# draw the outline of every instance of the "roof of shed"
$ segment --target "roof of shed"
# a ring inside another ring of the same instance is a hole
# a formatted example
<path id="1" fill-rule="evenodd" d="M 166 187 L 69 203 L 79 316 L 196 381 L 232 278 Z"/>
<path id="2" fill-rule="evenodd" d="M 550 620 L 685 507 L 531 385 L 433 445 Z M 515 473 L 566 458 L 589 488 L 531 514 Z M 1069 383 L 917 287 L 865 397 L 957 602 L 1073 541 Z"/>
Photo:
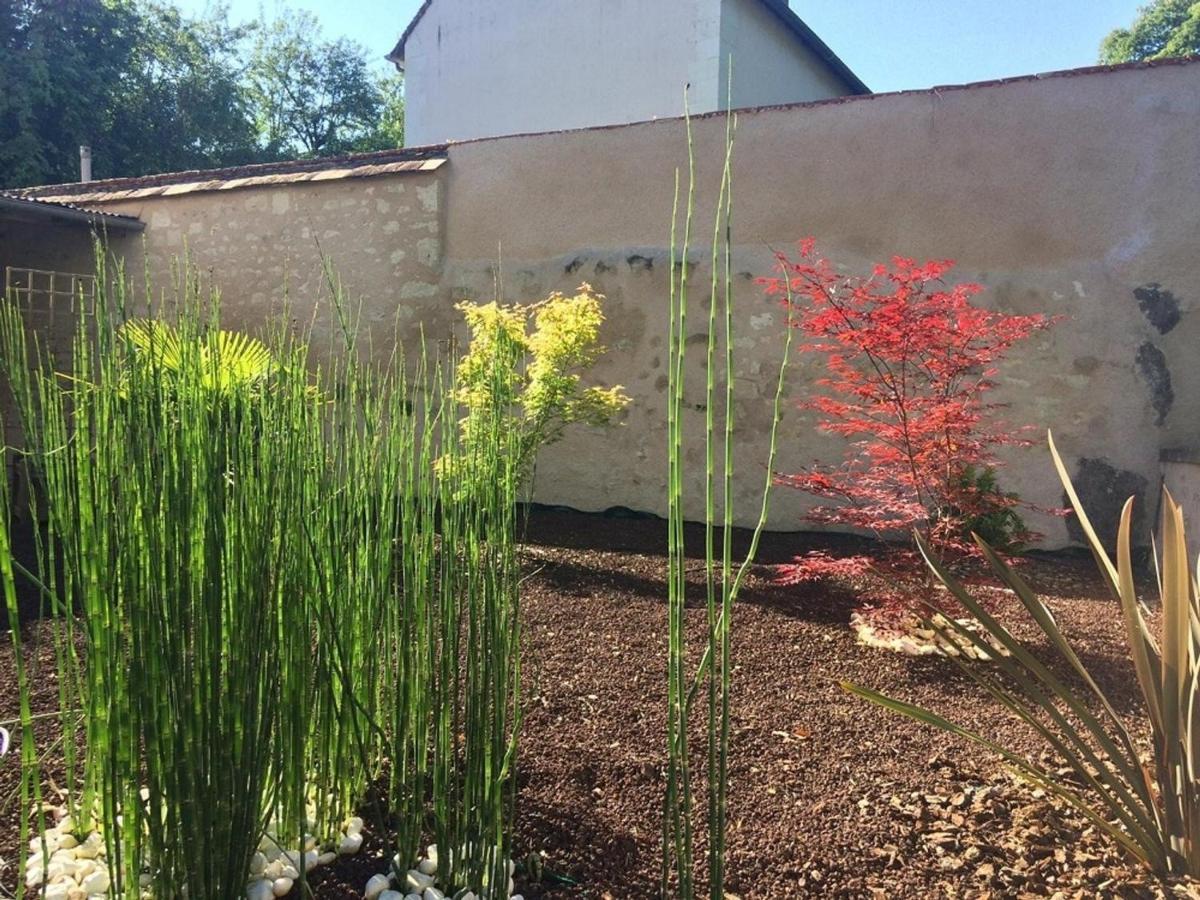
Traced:
<path id="1" fill-rule="evenodd" d="M 445 146 L 389 150 L 313 159 L 256 164 L 209 170 L 198 170 L 102 180 L 79 183 L 28 187 L 17 192 L 21 198 L 81 201 L 109 201 L 283 184 L 326 181 L 435 170 L 445 163 Z"/>
<path id="2" fill-rule="evenodd" d="M 26 220 L 45 219 L 94 226 L 105 229 L 138 231 L 144 229 L 144 223 L 135 216 L 102 212 L 83 208 L 73 203 L 55 201 L 0 191 L 0 217 L 10 217 Z"/>
<path id="3" fill-rule="evenodd" d="M 760 0 L 769 10 L 777 16 L 790 31 L 845 82 L 853 94 L 870 94 L 870 90 L 866 85 L 798 15 L 788 4 L 787 0 Z M 425 0 L 386 59 L 401 67 L 405 58 L 405 48 L 408 40 L 434 1 Z"/>

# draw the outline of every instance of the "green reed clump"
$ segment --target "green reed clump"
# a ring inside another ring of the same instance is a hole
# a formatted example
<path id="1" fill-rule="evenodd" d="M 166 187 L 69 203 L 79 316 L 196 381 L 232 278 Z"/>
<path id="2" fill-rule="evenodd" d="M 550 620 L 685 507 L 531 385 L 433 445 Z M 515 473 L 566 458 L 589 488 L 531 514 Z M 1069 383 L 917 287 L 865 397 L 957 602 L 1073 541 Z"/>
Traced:
<path id="1" fill-rule="evenodd" d="M 312 404 L 304 371 L 277 358 L 264 374 L 226 378 L 232 355 L 192 274 L 180 273 L 177 326 L 140 333 L 125 325 L 131 299 L 123 276 L 106 283 L 92 315 L 82 319 L 68 376 L 37 346 L 25 347 L 25 328 L 14 305 L 0 310 L 5 372 L 17 395 L 30 458 L 40 478 L 50 535 L 42 544 L 41 579 L 48 595 L 59 655 L 64 738 L 72 768 L 68 773 L 69 807 L 82 827 L 101 823 L 117 895 L 141 883 L 159 896 L 235 897 L 245 890 L 247 864 L 258 840 L 280 706 L 279 614 L 305 582 L 288 514 L 299 509 L 304 485 L 305 422 Z M 86 751 L 76 745 L 71 714 L 82 710 Z M 82 657 L 74 635 L 82 631 Z"/>
<path id="2" fill-rule="evenodd" d="M 352 327 L 320 366 L 303 338 L 277 327 L 265 343 L 221 330 L 219 300 L 186 265 L 179 270 L 168 302 L 156 304 L 149 286 L 139 295 L 122 271 L 106 273 L 101 251 L 96 308 L 83 318 L 66 365 L 32 340 L 12 299 L 0 305 L 0 362 L 18 403 L 26 461 L 36 473 L 48 524 L 35 577 L 43 591 L 58 663 L 68 808 L 84 829 L 97 823 L 104 835 L 115 894 L 236 898 L 245 893 L 249 862 L 265 830 L 299 854 L 332 837 L 384 770 L 400 865 L 414 864 L 424 835 L 435 835 L 450 883 L 503 891 L 506 880 L 520 681 L 515 508 L 520 473 L 503 451 L 501 421 L 480 423 L 490 438 L 462 443 L 452 367 L 416 354 L 411 378 L 401 354 L 379 365 L 357 346 Z M 437 477 L 437 458 L 459 459 L 469 487 Z M 350 309 L 334 280 L 333 311 L 346 323 Z M 40 782 L 29 757 L 23 809 Z"/>
<path id="3" fill-rule="evenodd" d="M 524 475 L 523 460 L 511 451 L 511 426 L 506 407 L 494 402 L 466 413 L 472 418 L 469 430 L 447 415 L 441 420 L 443 453 L 438 465 L 458 476 L 455 482 L 443 478 L 439 486 L 442 546 L 435 577 L 441 598 L 440 651 L 436 674 L 437 709 L 434 730 L 434 829 L 439 849 L 439 865 L 450 886 L 489 889 L 493 896 L 507 896 L 509 848 L 507 828 L 516 787 L 514 773 L 520 717 L 520 636 L 516 518 L 518 492 Z M 518 363 L 519 351 L 499 329 L 492 335 L 494 350 L 481 381 L 496 396 L 502 396 Z"/>
<path id="4" fill-rule="evenodd" d="M 734 480 L 736 471 L 734 402 L 735 344 L 731 258 L 732 248 L 732 166 L 736 117 L 728 113 L 724 161 L 714 219 L 706 323 L 704 456 L 705 462 L 705 602 L 707 637 L 700 662 L 694 670 L 687 663 L 686 610 L 686 553 L 684 537 L 685 464 L 688 440 L 685 436 L 690 252 L 697 185 L 691 121 L 687 120 L 689 166 L 686 197 L 682 205 L 682 239 L 679 243 L 681 180 L 677 172 L 671 235 L 671 268 L 668 409 L 668 574 L 667 783 L 664 803 L 661 895 L 689 900 L 705 893 L 713 900 L 724 899 L 730 739 L 733 607 L 748 569 L 753 561 L 767 517 L 784 383 L 788 364 L 792 330 L 789 326 L 774 396 L 765 482 L 759 515 L 746 557 L 735 563 L 732 549 Z M 694 773 L 690 764 L 689 727 L 700 699 L 704 700 L 703 715 L 706 743 L 707 884 L 697 877 Z M 722 530 L 719 548 L 715 537 L 718 522 Z"/>

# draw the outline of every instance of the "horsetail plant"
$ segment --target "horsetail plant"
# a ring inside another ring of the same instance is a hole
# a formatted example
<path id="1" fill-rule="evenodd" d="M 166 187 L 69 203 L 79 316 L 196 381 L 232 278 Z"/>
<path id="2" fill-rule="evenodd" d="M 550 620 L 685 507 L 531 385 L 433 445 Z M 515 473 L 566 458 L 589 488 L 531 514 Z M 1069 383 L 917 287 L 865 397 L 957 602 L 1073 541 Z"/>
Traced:
<path id="1" fill-rule="evenodd" d="M 736 467 L 734 405 L 735 347 L 732 260 L 732 167 L 736 118 L 731 112 L 726 115 L 725 155 L 714 220 L 705 363 L 705 599 L 707 640 L 697 669 L 688 667 L 685 616 L 687 583 L 684 532 L 685 389 L 691 236 L 696 193 L 694 141 L 690 117 L 685 117 L 688 145 L 687 193 L 682 216 L 682 240 L 679 244 L 681 177 L 676 173 L 670 256 L 670 318 L 668 396 L 668 657 L 667 782 L 664 803 L 661 894 L 687 900 L 706 894 L 713 900 L 724 900 L 732 675 L 732 625 L 734 606 L 746 575 L 753 562 L 768 515 L 778 428 L 793 331 L 789 326 L 774 395 L 765 480 L 759 514 L 746 556 L 738 563 L 733 559 L 732 536 L 734 524 L 733 496 Z M 705 699 L 707 824 L 707 887 L 696 873 L 693 771 L 690 764 L 689 727 L 700 696 Z M 715 540 L 718 521 L 721 529 L 720 548 Z"/>
<path id="2" fill-rule="evenodd" d="M 361 359 L 350 322 L 325 366 L 316 365 L 305 338 L 278 327 L 266 343 L 220 329 L 219 297 L 185 263 L 175 274 L 173 300 L 157 304 L 150 287 L 138 297 L 123 271 L 107 274 L 99 252 L 96 307 L 80 319 L 68 365 L 33 340 L 15 303 L 0 305 L 0 360 L 17 402 L 26 458 L 39 483 L 33 504 L 49 515 L 35 579 L 46 597 L 58 666 L 68 808 L 80 827 L 102 832 L 114 893 L 234 899 L 245 895 L 251 858 L 261 841 L 289 848 L 303 891 L 306 867 L 384 772 L 399 866 L 415 864 L 421 838 L 432 831 L 443 851 L 440 870 L 449 883 L 506 895 L 519 711 L 520 643 L 515 515 L 522 467 L 505 449 L 506 417 L 479 417 L 468 442 L 459 424 L 453 360 L 431 361 L 418 352 L 412 377 L 401 352 L 381 364 Z M 24 807 L 39 788 L 29 728 L 22 727 Z M 484 362 L 498 386 L 512 361 L 493 353 Z M 467 482 L 438 476 L 437 460 L 448 455 Z M 335 286 L 334 311 L 347 324 L 347 305 Z"/>
<path id="3" fill-rule="evenodd" d="M 1164 488 L 1162 502 L 1162 540 L 1158 584 L 1162 606 L 1161 627 L 1157 640 L 1149 629 L 1135 588 L 1131 529 L 1133 498 L 1125 503 L 1120 519 L 1114 564 L 1087 516 L 1051 437 L 1050 448 L 1058 473 L 1104 580 L 1120 607 L 1152 738 L 1150 754 L 1141 753 L 1128 726 L 1072 648 L 1047 606 L 1003 559 L 977 536 L 977 544 L 997 576 L 1019 599 L 1072 679 L 1062 679 L 1056 666 L 1044 661 L 978 602 L 922 542 L 920 547 L 931 572 L 981 625 L 983 634 L 930 607 L 929 625 L 945 639 L 976 648 L 988 664 L 959 655 L 953 659 L 983 689 L 1041 737 L 1056 757 L 1066 762 L 1081 790 L 1068 784 L 1043 765 L 921 707 L 893 699 L 863 686 L 844 684 L 846 690 L 913 719 L 974 742 L 1001 756 L 1018 775 L 1073 807 L 1126 852 L 1157 875 L 1200 876 L 1200 722 L 1196 702 L 1200 673 L 1200 589 L 1189 563 L 1182 509 Z"/>
<path id="4" fill-rule="evenodd" d="M 33 730 L 34 716 L 30 700 L 28 674 L 26 670 L 12 553 L 11 530 L 12 507 L 10 497 L 9 479 L 0 479 L 0 589 L 3 593 L 10 633 L 19 702 L 18 720 L 5 724 L 17 727 L 21 768 L 16 800 L 21 811 L 19 822 L 19 871 L 24 871 L 29 839 L 30 817 L 23 812 L 32 806 L 38 811 L 37 824 L 44 831 L 44 816 L 42 812 L 42 792 L 39 761 Z M 0 727 L 0 760 L 7 755 L 11 747 L 12 737 L 7 727 Z M 41 850 L 43 857 L 48 849 L 43 839 Z M 6 451 L 3 455 L 6 466 L 8 455 Z M 0 435 L 4 424 L 0 421 Z"/>
<path id="5" fill-rule="evenodd" d="M 40 570 L 58 617 L 51 620 L 68 667 L 63 709 L 82 708 L 87 754 L 70 753 L 85 762 L 70 809 L 81 826 L 101 825 L 114 890 L 224 898 L 243 894 L 249 860 L 259 838 L 273 736 L 279 715 L 275 615 L 300 581 L 281 510 L 294 506 L 300 484 L 301 404 L 310 404 L 303 378 L 280 367 L 271 392 L 260 392 L 253 379 L 221 379 L 230 353 L 197 304 L 206 300 L 189 272 L 181 275 L 177 331 L 148 329 L 141 344 L 127 326 L 128 284 L 120 272 L 109 282 L 99 255 L 101 289 L 92 315 L 81 317 L 68 378 L 39 347 L 26 357 L 19 311 L 8 305 L 0 320 L 7 376 L 19 399 L 29 454 L 39 475 L 50 523 Z M 72 630 L 83 631 L 85 659 L 76 659 Z M 74 725 L 63 719 L 64 741 L 74 746 Z"/>

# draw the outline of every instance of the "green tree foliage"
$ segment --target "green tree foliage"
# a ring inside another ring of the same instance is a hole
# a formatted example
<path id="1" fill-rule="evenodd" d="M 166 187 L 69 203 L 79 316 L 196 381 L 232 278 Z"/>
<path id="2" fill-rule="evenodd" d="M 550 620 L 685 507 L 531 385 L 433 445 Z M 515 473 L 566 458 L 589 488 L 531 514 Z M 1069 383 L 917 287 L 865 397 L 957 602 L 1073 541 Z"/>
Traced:
<path id="1" fill-rule="evenodd" d="M 403 88 L 403 74 L 397 71 L 383 76 L 378 82 L 382 105 L 375 132 L 361 149 L 367 150 L 390 149 L 404 146 L 405 141 L 404 136 L 405 110 Z"/>
<path id="2" fill-rule="evenodd" d="M 380 134 L 385 108 L 393 115 L 384 87 L 369 67 L 365 48 L 349 40 L 322 41 L 318 21 L 309 13 L 289 13 L 270 23 L 261 23 L 257 30 L 248 70 L 248 86 L 265 152 L 270 156 L 321 156 L 363 149 L 375 149 L 387 140 Z"/>
<path id="3" fill-rule="evenodd" d="M 114 134 L 111 171 L 116 174 L 183 170 L 251 162 L 258 154 L 256 136 L 243 83 L 244 67 L 240 49 L 249 29 L 230 25 L 222 8 L 201 19 L 187 19 L 177 8 L 157 0 L 141 0 L 130 64 L 119 86 L 111 117 Z"/>
<path id="4" fill-rule="evenodd" d="M 6 86 L 0 98 L 0 185 L 13 186 L 78 180 L 78 146 L 91 144 L 96 176 L 107 177 L 246 162 L 255 152 L 255 136 L 241 88 L 241 64 L 237 49 L 244 31 L 229 26 L 223 8 L 202 19 L 187 19 L 176 8 L 151 0 L 15 0 L 0 13 L 0 81 Z"/>
<path id="5" fill-rule="evenodd" d="M 396 147 L 403 144 L 402 76 L 374 69 L 364 48 L 349 41 L 323 41 L 315 18 L 282 10 L 277 21 L 234 26 L 222 4 L 198 19 L 186 16 L 168 0 L 0 0 L 0 188 L 75 181 L 79 174 L 79 145 L 92 145 L 95 177 L 102 178 L 225 166 L 287 158 Z"/>
<path id="6" fill-rule="evenodd" d="M 1154 0 L 1154 2 L 1140 8 L 1137 18 L 1129 28 L 1116 29 L 1105 38 L 1101 46 L 1100 61 L 1106 64 L 1186 56 L 1200 54 L 1200 3 L 1195 0 Z"/>
<path id="7" fill-rule="evenodd" d="M 2 186 L 77 180 L 79 144 L 90 143 L 94 146 L 97 172 L 105 172 L 111 159 L 111 115 L 121 78 L 130 70 L 138 27 L 137 13 L 131 3 L 94 0 L 10 0 L 0 5 L 0 177 Z"/>

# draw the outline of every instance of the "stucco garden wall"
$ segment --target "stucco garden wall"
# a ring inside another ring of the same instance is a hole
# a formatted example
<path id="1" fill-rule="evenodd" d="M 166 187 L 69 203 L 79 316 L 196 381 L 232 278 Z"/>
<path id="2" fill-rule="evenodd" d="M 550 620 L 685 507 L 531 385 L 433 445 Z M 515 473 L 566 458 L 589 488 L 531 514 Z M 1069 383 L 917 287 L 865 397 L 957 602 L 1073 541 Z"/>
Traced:
<path id="1" fill-rule="evenodd" d="M 783 338 L 781 311 L 763 299 L 753 277 L 772 271 L 772 252 L 811 234 L 831 259 L 857 272 L 893 254 L 958 259 L 958 276 L 985 285 L 984 302 L 1012 312 L 1058 314 L 1064 321 L 1016 351 L 1002 378 L 1007 420 L 1040 434 L 1052 426 L 1070 465 L 1088 476 L 1081 488 L 1106 519 L 1127 490 L 1155 491 L 1162 447 L 1200 447 L 1200 372 L 1193 349 L 1200 344 L 1200 64 L 1180 64 L 1083 73 L 739 113 L 734 175 L 739 368 L 737 385 L 742 474 L 735 508 L 742 523 L 755 516 L 769 423 L 768 399 Z M 435 172 L 163 197 L 108 206 L 143 216 L 152 268 L 162 270 L 185 239 L 197 264 L 214 270 L 235 323 L 248 325 L 271 309 L 285 274 L 300 315 L 309 311 L 320 286 L 316 241 L 332 257 L 350 292 L 361 297 L 378 346 L 385 345 L 397 314 L 409 335 L 419 321 L 431 337 L 443 337 L 456 319 L 452 302 L 463 297 L 491 298 L 499 270 L 506 298 L 531 301 L 587 281 L 609 297 L 605 338 L 611 349 L 595 377 L 624 384 L 635 402 L 621 426 L 606 432 L 579 430 L 543 455 L 537 476 L 536 499 L 588 509 L 622 506 L 659 513 L 664 509 L 668 248 L 674 171 L 687 163 L 684 125 L 673 121 L 450 145 L 447 164 Z M 1042 448 L 1010 452 L 1001 482 L 1034 503 L 1054 507 L 1062 498 L 1047 454 Z M 781 436 L 781 470 L 836 457 L 838 445 L 814 432 L 812 416 L 789 405 Z M 694 122 L 700 184 L 698 232 L 708 235 L 725 125 L 715 116 Z M 782 489 L 774 501 L 772 527 L 801 528 L 805 498 Z M 802 400 L 818 373 L 812 361 L 800 360 L 789 377 L 789 399 Z M 1070 539 L 1063 520 L 1035 515 L 1050 547 Z M 704 249 L 697 247 L 696 285 L 707 279 Z M 687 427 L 698 436 L 704 413 L 693 408 Z M 690 469 L 697 499 L 704 467 Z"/>

